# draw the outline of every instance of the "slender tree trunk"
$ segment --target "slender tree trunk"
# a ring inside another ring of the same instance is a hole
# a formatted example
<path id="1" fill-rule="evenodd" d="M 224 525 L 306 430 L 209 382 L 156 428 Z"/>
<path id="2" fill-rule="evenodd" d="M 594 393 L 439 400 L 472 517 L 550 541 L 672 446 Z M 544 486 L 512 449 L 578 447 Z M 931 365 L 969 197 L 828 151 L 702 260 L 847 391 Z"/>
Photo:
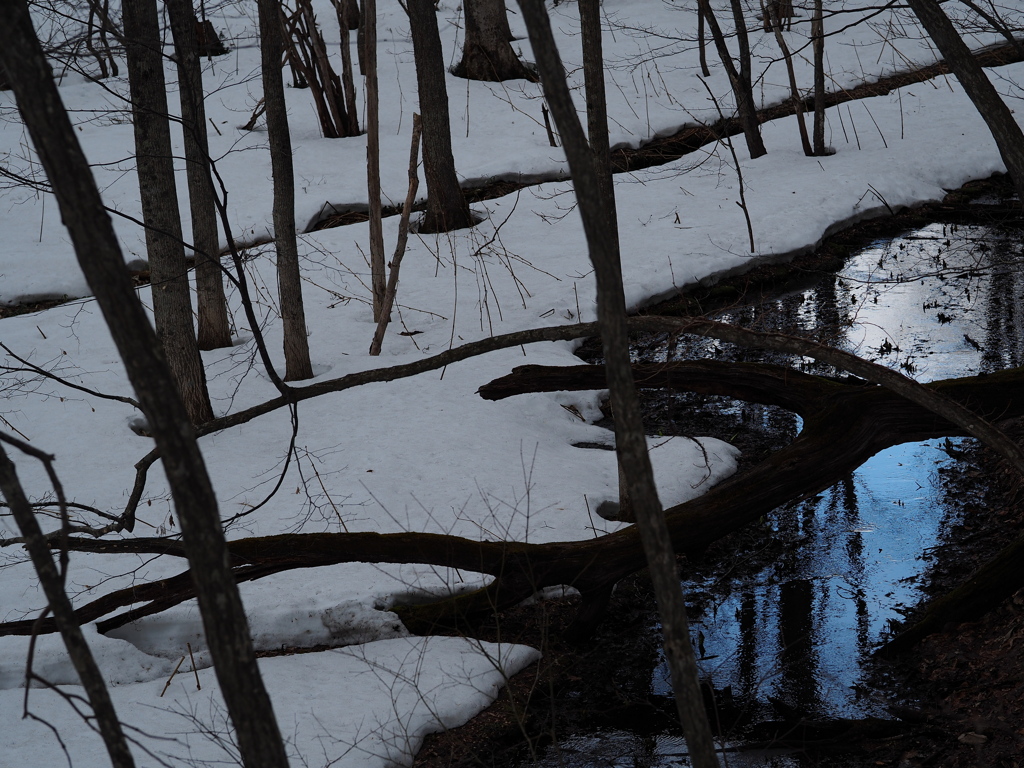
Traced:
<path id="1" fill-rule="evenodd" d="M 366 124 L 367 130 L 367 173 L 369 212 L 369 243 L 374 322 L 380 323 L 384 309 L 386 288 L 386 276 L 382 227 L 382 211 L 380 169 L 379 124 L 379 94 L 377 74 L 376 0 L 363 0 L 363 10 L 366 33 L 365 50 Z"/>
<path id="2" fill-rule="evenodd" d="M 396 295 L 401 263 L 406 250 L 410 218 L 418 186 L 418 163 L 421 129 L 420 116 L 414 112 L 408 176 L 409 183 L 402 211 L 394 256 L 391 261 L 383 306 L 369 350 L 369 355 L 376 356 L 380 354 L 384 335 L 390 320 L 390 316 Z"/>
<path id="3" fill-rule="evenodd" d="M 804 116 L 804 102 L 797 84 L 791 53 L 782 32 L 782 21 L 777 14 L 777 2 L 770 2 L 766 7 L 762 2 L 762 6 L 766 18 L 770 18 L 774 34 L 783 56 L 790 85 L 792 100 L 802 146 L 805 156 L 813 156 L 814 152 L 807 131 Z"/>
<path id="4" fill-rule="evenodd" d="M 196 262 L 195 268 L 197 291 L 199 348 L 205 350 L 230 347 L 232 343 L 221 268 L 218 257 L 219 247 L 217 216 L 209 164 L 209 153 L 202 77 L 195 32 L 197 23 L 191 0 L 164 0 L 170 20 L 178 68 L 179 90 L 192 224 L 192 244 Z"/>
<path id="5" fill-rule="evenodd" d="M 1017 190 L 1020 201 L 1024 204 L 1024 136 L 1013 115 L 938 4 L 933 0 L 907 0 L 910 6 L 987 124 Z"/>
<path id="6" fill-rule="evenodd" d="M 366 34 L 366 25 L 365 0 L 364 5 L 360 10 L 359 19 L 357 30 L 357 62 L 360 75 L 365 75 L 365 56 Z"/>
<path id="7" fill-rule="evenodd" d="M 277 254 L 277 269 L 280 309 L 284 329 L 285 381 L 292 381 L 312 378 L 312 368 L 309 353 L 298 259 L 294 204 L 294 180 L 289 129 L 282 71 L 284 46 L 280 7 L 274 0 L 258 0 L 262 63 L 262 74 L 274 188 L 273 216 Z"/>
<path id="8" fill-rule="evenodd" d="M 1015 37 L 1013 32 L 1003 20 L 999 16 L 994 5 L 991 6 L 993 12 L 989 13 L 971 0 L 960 0 L 961 3 L 973 11 L 979 16 L 995 30 L 1004 37 L 1009 45 L 1014 48 L 1018 56 L 1024 57 L 1024 45 Z"/>
<path id="9" fill-rule="evenodd" d="M 480 81 L 501 81 L 515 79 L 535 80 L 534 76 L 519 59 L 510 43 L 510 33 L 504 0 L 464 0 L 463 5 L 465 20 L 465 36 L 462 59 L 451 72 L 457 76 Z"/>
<path id="10" fill-rule="evenodd" d="M 350 30 L 359 28 L 359 8 L 354 0 L 335 0 L 335 7 L 340 29 L 340 52 L 342 60 L 342 73 L 341 78 L 344 91 L 346 113 L 349 121 L 347 136 L 354 136 L 359 134 L 358 115 L 350 45 L 351 41 Z"/>
<path id="11" fill-rule="evenodd" d="M 123 5 L 123 18 L 143 218 L 145 222 L 156 330 L 193 423 L 199 424 L 214 418 L 194 329 L 190 292 L 177 199 L 156 0 L 136 0 Z"/>
<path id="12" fill-rule="evenodd" d="M 422 129 L 422 153 L 428 195 L 426 212 L 420 227 L 420 232 L 443 232 L 470 227 L 475 223 L 458 181 L 452 152 L 448 97 L 446 88 L 444 62 L 434 4 L 431 0 L 408 0 L 407 5 L 410 20 L 415 59 Z"/>
<path id="13" fill-rule="evenodd" d="M 733 10 L 737 26 L 737 35 L 740 46 L 740 70 L 737 71 L 723 34 L 709 2 L 703 2 L 701 6 L 703 10 L 717 50 L 732 86 L 738 114 L 749 153 L 752 159 L 768 154 L 761 137 L 756 105 L 753 96 L 750 65 L 750 56 L 745 23 L 742 13 L 742 7 L 734 0 Z"/>
<path id="14" fill-rule="evenodd" d="M 83 686 L 94 714 L 97 726 L 114 768 L 134 768 L 134 761 L 101 671 L 95 661 L 64 588 L 65 573 L 57 568 L 48 544 L 17 476 L 15 467 L 0 444 L 0 491 L 25 540 L 25 544 L 47 601 L 47 610 L 53 614 L 69 656 Z"/>
<path id="15" fill-rule="evenodd" d="M 65 112 L 23 0 L 0 0 L 0 60 L 14 77 L 18 105 L 37 152 L 49 178 L 82 269 L 102 311 L 134 389 L 151 426 L 176 507 L 195 584 L 205 633 L 226 705 L 235 728 L 241 758 L 246 768 L 287 768 L 288 761 L 270 700 L 260 677 L 241 600 L 231 570 L 215 496 L 184 405 L 161 348 L 126 273 L 118 242 L 76 135 Z"/>
<path id="16" fill-rule="evenodd" d="M 588 126 L 588 140 L 595 159 L 603 204 L 610 218 L 609 227 L 617 233 L 617 211 L 611 167 L 609 139 L 600 16 L 600 0 L 578 0 L 581 25 L 583 60 Z M 618 468 L 619 488 L 619 509 L 617 513 L 617 520 L 631 521 L 635 519 L 629 502 L 627 477 L 620 460 Z"/>
<path id="17" fill-rule="evenodd" d="M 699 62 L 701 67 L 702 77 L 710 77 L 710 71 L 708 67 L 706 55 L 706 13 L 703 7 L 707 4 L 708 0 L 697 0 L 698 29 L 697 33 L 698 39 Z"/>
<path id="18" fill-rule="evenodd" d="M 818 156 L 824 156 L 828 154 L 828 149 L 825 144 L 825 101 L 824 44 L 823 1 L 819 0 L 814 0 L 814 6 L 811 30 L 813 47 L 814 85 L 814 99 L 813 146 L 814 154 Z"/>
<path id="19" fill-rule="evenodd" d="M 601 168 L 583 133 L 565 80 L 563 66 L 557 52 L 543 0 L 520 0 L 544 87 L 545 95 L 563 140 L 598 288 L 598 314 L 615 425 L 617 453 L 627 478 L 628 494 L 647 558 L 662 619 L 666 655 L 670 666 L 677 707 L 695 768 L 719 768 L 699 686 L 696 665 L 671 540 L 654 482 L 630 361 L 617 231 L 610 225 L 615 221 L 600 180 Z"/>

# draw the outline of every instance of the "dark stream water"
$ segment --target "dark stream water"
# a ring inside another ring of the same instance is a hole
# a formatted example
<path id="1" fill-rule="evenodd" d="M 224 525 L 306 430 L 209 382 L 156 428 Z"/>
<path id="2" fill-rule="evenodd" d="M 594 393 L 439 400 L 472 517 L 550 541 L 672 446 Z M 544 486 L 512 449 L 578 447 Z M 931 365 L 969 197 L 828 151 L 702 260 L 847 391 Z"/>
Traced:
<path id="1" fill-rule="evenodd" d="M 801 717 L 812 719 L 892 717 L 865 679 L 867 657 L 908 608 L 919 601 L 929 552 L 964 511 L 964 495 L 951 480 L 955 463 L 944 450 L 961 444 L 937 440 L 903 445 L 881 452 L 829 491 L 766 516 L 750 547 L 729 559 L 700 566 L 685 585 L 703 682 L 715 693 L 724 748 L 747 742 L 759 722 Z M 818 276 L 812 285 L 719 314 L 721 319 L 751 327 L 799 331 L 897 369 L 923 382 L 1018 366 L 1024 359 L 1024 340 L 1016 324 L 1024 321 L 1024 287 L 1018 270 L 1024 253 L 1019 229 L 935 224 L 874 244 L 853 255 L 839 273 Z M 789 442 L 800 428 L 799 418 L 780 409 L 703 396 L 655 393 L 645 403 L 651 432 L 705 434 L 708 428 L 754 453 Z M 547 750 L 534 764 L 545 766 L 687 766 L 686 746 L 667 706 L 665 722 L 582 727 Z M 755 353 L 718 342 L 648 338 L 635 349 L 636 360 L 651 361 L 696 357 L 783 362 L 815 373 L 838 374 L 811 361 Z M 723 754 L 728 766 L 856 765 L 844 758 L 808 757 L 795 750 L 762 750 Z M 669 675 L 663 660 L 655 663 L 647 694 L 651 701 L 671 702 Z"/>

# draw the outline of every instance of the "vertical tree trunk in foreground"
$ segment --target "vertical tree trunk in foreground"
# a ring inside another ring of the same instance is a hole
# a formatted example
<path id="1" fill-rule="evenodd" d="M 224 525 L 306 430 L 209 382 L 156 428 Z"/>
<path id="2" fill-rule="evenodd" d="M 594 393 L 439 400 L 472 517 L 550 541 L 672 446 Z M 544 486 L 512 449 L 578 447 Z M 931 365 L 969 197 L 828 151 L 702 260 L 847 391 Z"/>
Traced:
<path id="1" fill-rule="evenodd" d="M 987 124 L 999 149 L 1000 154 L 1015 185 L 1020 201 L 1024 205 L 1024 135 L 1012 114 L 946 15 L 934 0 L 907 0 L 910 6 Z"/>
<path id="2" fill-rule="evenodd" d="M 609 217 L 609 229 L 617 233 L 617 209 L 615 200 L 610 158 L 610 144 L 607 117 L 607 104 L 604 77 L 603 50 L 600 17 L 600 0 L 578 0 L 580 17 L 588 128 L 587 132 L 590 148 L 594 156 L 603 204 Z M 619 492 L 619 506 L 616 519 L 631 522 L 635 520 L 629 501 L 626 475 L 620 460 L 618 464 Z"/>
<path id="3" fill-rule="evenodd" d="M 146 242 L 150 267 L 153 308 L 157 332 L 192 422 L 198 425 L 213 418 L 202 362 L 194 330 L 191 299 L 176 190 L 156 0 L 136 0 L 124 4 L 123 17 L 142 212 L 146 228 Z"/>
<path id="4" fill-rule="evenodd" d="M 670 665 L 677 706 L 694 768 L 719 768 L 699 686 L 696 663 L 691 643 L 686 612 L 669 533 L 656 490 L 631 369 L 617 232 L 611 227 L 594 154 L 587 144 L 568 89 L 543 0 L 520 0 L 547 99 L 562 136 L 597 283 L 598 319 L 604 350 L 608 383 L 615 420 L 617 453 L 627 477 L 628 493 L 648 563 L 663 626 L 665 652 Z"/>
<path id="5" fill-rule="evenodd" d="M 510 32 L 507 19 L 507 11 L 504 0 L 464 0 L 463 5 L 465 20 L 465 37 L 461 62 L 451 71 L 454 75 L 472 80 L 489 81 L 502 81 L 516 79 L 534 80 L 533 75 L 520 60 L 510 44 Z"/>
<path id="6" fill-rule="evenodd" d="M 182 122 L 192 225 L 192 245 L 195 256 L 198 320 L 198 346 L 203 350 L 230 347 L 232 343 L 222 273 L 218 257 L 219 249 L 217 214 L 209 165 L 210 160 L 202 78 L 196 34 L 197 20 L 190 0 L 164 0 L 170 20 L 177 61 Z"/>
<path id="7" fill-rule="evenodd" d="M 369 218 L 369 243 L 374 322 L 380 323 L 385 302 L 386 284 L 382 215 L 379 132 L 379 93 L 377 73 L 376 6 L 376 0 L 363 0 L 363 10 L 366 35 L 364 47 L 364 66 L 366 94 L 367 171 Z"/>
<path id="8" fill-rule="evenodd" d="M 48 609 L 53 615 L 72 663 L 84 688 L 95 717 L 95 721 L 114 768 L 134 768 L 133 758 L 101 672 L 83 635 L 72 604 L 64 589 L 64 574 L 59 572 L 50 549 L 16 473 L 15 467 L 0 444 L 0 490 L 26 541 L 25 545 L 37 574 L 48 604 Z"/>
<path id="9" fill-rule="evenodd" d="M 262 62 L 262 75 L 272 167 L 274 194 L 273 210 L 280 309 L 284 331 L 285 381 L 292 381 L 313 378 L 309 353 L 298 259 L 294 206 L 294 175 L 282 70 L 284 46 L 280 7 L 274 0 L 259 0 L 258 5 Z"/>
<path id="10" fill-rule="evenodd" d="M 114 231 L 77 138 L 65 112 L 23 0 L 0 0 L 0 57 L 15 83 L 18 105 L 37 152 L 49 178 L 82 269 L 100 307 L 154 435 L 179 518 L 209 647 L 228 711 L 235 728 L 240 755 L 246 768 L 287 768 L 288 762 L 272 706 L 259 673 L 242 604 L 230 567 L 215 495 L 187 413 L 158 341 L 129 280 Z"/>
<path id="11" fill-rule="evenodd" d="M 452 150 L 448 99 L 445 80 L 445 69 L 435 9 L 432 0 L 408 0 L 407 5 L 409 14 L 414 52 L 422 128 L 422 154 L 428 195 L 426 212 L 420 228 L 420 232 L 444 232 L 473 226 L 474 222 L 457 178 Z"/>

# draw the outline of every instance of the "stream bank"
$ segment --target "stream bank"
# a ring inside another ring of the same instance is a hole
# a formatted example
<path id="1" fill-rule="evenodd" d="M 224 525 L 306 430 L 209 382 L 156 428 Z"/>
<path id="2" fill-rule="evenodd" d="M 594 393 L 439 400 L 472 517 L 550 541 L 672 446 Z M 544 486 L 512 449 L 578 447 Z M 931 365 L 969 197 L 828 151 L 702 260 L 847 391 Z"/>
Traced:
<path id="1" fill-rule="evenodd" d="M 699 562 L 684 565 L 697 648 L 707 672 L 721 734 L 728 746 L 761 741 L 759 751 L 730 754 L 729 765 L 861 765 L 867 752 L 883 764 L 976 764 L 949 762 L 994 746 L 1007 755 L 1022 745 L 995 727 L 983 733 L 945 713 L 936 686 L 950 685 L 946 667 L 915 670 L 906 660 L 883 669 L 861 664 L 887 629 L 928 592 L 921 587 L 936 578 L 918 559 L 925 548 L 932 561 L 945 563 L 952 584 L 962 579 L 989 549 L 1013 534 L 1010 511 L 1002 513 L 990 533 L 961 540 L 956 527 L 986 511 L 989 472 L 963 463 L 974 449 L 959 440 L 951 445 L 900 446 L 898 456 L 880 457 L 883 469 L 868 467 L 835 488 L 721 541 Z M 879 305 L 856 270 L 870 273 L 929 319 L 934 338 L 926 338 L 908 312 L 898 312 L 899 332 L 879 333 L 877 319 L 862 323 L 857 351 L 926 379 L 953 375 L 938 361 L 955 347 L 971 359 L 959 367 L 973 373 L 1020 364 L 1014 321 L 1021 301 L 1010 260 L 995 260 L 996 290 L 981 302 L 979 257 L 990 252 L 967 227 L 1004 215 L 1003 181 L 995 180 L 966 187 L 938 205 L 855 227 L 831 238 L 820 251 L 789 264 L 770 266 L 693 292 L 651 312 L 697 313 L 724 308 L 746 325 L 807 331 L 825 319 L 820 340 L 835 341 L 835 328 L 850 329 Z M 543 611 L 555 624 L 533 639 L 515 633 L 530 621 L 503 616 L 503 636 L 547 643 L 545 666 L 513 681 L 511 693 L 490 715 L 505 707 L 506 724 L 530 737 L 514 759 L 477 743 L 472 757 L 458 758 L 459 730 L 430 742 L 418 765 L 458 765 L 544 765 L 679 765 L 684 753 L 660 656 L 656 620 L 641 578 L 621 586 L 599 636 L 576 649 L 557 640 L 559 615 L 572 612 L 572 605 L 552 603 Z M 687 433 L 716 435 L 740 443 L 749 462 L 785 443 L 799 429 L 796 417 L 759 406 L 710 404 L 654 393 L 646 405 L 650 432 L 669 435 L 681 416 Z M 712 343 L 685 354 L 672 339 L 645 339 L 636 348 L 637 358 L 752 356 Z M 933 475 L 930 492 L 904 484 L 879 491 L 870 476 L 883 474 L 886 464 L 913 464 Z M 910 242 L 926 246 L 920 263 L 940 275 L 926 291 L 896 267 Z M 966 304 L 976 305 L 987 328 L 995 316 L 998 334 L 963 327 L 957 310 Z M 862 254 L 853 274 L 827 279 L 825 288 L 808 289 L 856 253 Z M 948 252 L 958 238 L 965 244 L 967 263 L 957 267 Z M 784 731 L 802 721 L 816 724 L 792 740 Z M 1003 708 L 1016 693 L 1011 681 L 1003 683 Z M 853 722 L 878 726 L 852 731 L 838 727 Z M 528 698 L 534 713 L 521 714 Z M 1019 255 L 1019 241 L 1005 243 Z"/>

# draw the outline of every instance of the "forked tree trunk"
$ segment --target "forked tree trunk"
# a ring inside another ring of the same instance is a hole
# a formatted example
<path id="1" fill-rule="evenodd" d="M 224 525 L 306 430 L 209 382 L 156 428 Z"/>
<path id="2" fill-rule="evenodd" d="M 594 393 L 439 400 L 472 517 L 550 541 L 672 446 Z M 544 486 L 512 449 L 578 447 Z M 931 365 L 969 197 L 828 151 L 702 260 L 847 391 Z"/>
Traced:
<path id="1" fill-rule="evenodd" d="M 178 69 L 179 91 L 192 225 L 192 245 L 195 256 L 198 318 L 198 346 L 203 350 L 230 347 L 232 342 L 221 268 L 218 257 L 219 249 L 218 223 L 211 174 L 203 86 L 196 34 L 197 20 L 190 0 L 164 0 L 170 20 Z"/>
<path id="2" fill-rule="evenodd" d="M 616 450 L 627 480 L 627 491 L 644 549 L 662 621 L 665 653 L 669 663 L 677 707 L 693 764 L 697 768 L 719 768 L 697 676 L 697 667 L 690 638 L 685 606 L 676 569 L 675 553 L 655 485 L 631 366 L 617 229 L 605 186 L 600 179 L 604 174 L 582 131 L 568 87 L 543 0 L 520 0 L 544 87 L 545 96 L 562 137 L 597 284 L 598 317 L 612 407 L 615 417 Z"/>
<path id="3" fill-rule="evenodd" d="M 700 4 L 703 11 L 720 58 L 729 78 L 732 88 L 739 118 L 750 157 L 754 159 L 767 154 L 760 132 L 756 106 L 753 95 L 749 46 L 742 8 L 738 0 L 733 0 L 732 9 L 736 20 L 740 67 L 738 71 L 730 53 L 723 33 L 709 1 Z"/>
<path id="4" fill-rule="evenodd" d="M 156 331 L 164 350 L 192 422 L 200 424 L 213 418 L 203 365 L 196 339 L 175 180 L 156 0 L 138 0 L 124 5 L 123 16 L 142 212 L 146 228 L 146 242 L 150 266 L 152 297 Z"/>
<path id="5" fill-rule="evenodd" d="M 301 287 L 294 208 L 294 179 L 289 128 L 282 73 L 284 46 L 280 7 L 274 0 L 258 0 L 264 94 L 274 189 L 273 218 L 275 234 L 279 299 L 284 335 L 284 352 L 286 364 L 285 381 L 292 381 L 313 378 L 309 352 Z"/>
<path id="6" fill-rule="evenodd" d="M 465 34 L 462 59 L 452 71 L 454 75 L 472 80 L 489 81 L 502 81 L 516 79 L 535 80 L 534 76 L 519 59 L 509 42 L 510 34 L 507 18 L 507 11 L 504 0 L 464 0 Z"/>
<path id="7" fill-rule="evenodd" d="M 1012 114 L 946 15 L 934 0 L 907 0 L 910 6 L 987 124 L 998 147 L 1000 154 L 1015 185 L 1020 201 L 1024 205 L 1024 135 Z"/>
<path id="8" fill-rule="evenodd" d="M 416 70 L 422 129 L 422 153 L 427 189 L 427 210 L 420 226 L 420 232 L 443 232 L 470 227 L 475 223 L 457 178 L 452 150 L 448 99 L 446 87 L 444 62 L 434 4 L 431 0 L 408 0 L 407 5 L 410 20 Z"/>
<path id="9" fill-rule="evenodd" d="M 344 91 L 346 110 L 350 120 L 350 135 L 357 135 L 359 131 L 358 124 L 358 114 L 351 53 L 351 30 L 358 29 L 360 22 L 360 12 L 356 0 L 334 0 L 335 8 L 340 30 L 340 52 L 342 60 L 342 73 L 341 78 Z"/>
<path id="10" fill-rule="evenodd" d="M 150 423 L 176 507 L 215 671 L 235 730 L 239 754 L 246 768 L 287 768 L 288 761 L 271 703 L 260 676 L 244 610 L 231 571 L 215 495 L 186 411 L 160 347 L 126 273 L 119 245 L 87 162 L 65 112 L 23 0 L 4 0 L 0 5 L 0 59 L 14 76 L 19 108 L 54 191 L 80 265 L 102 311 L 135 392 Z"/>

